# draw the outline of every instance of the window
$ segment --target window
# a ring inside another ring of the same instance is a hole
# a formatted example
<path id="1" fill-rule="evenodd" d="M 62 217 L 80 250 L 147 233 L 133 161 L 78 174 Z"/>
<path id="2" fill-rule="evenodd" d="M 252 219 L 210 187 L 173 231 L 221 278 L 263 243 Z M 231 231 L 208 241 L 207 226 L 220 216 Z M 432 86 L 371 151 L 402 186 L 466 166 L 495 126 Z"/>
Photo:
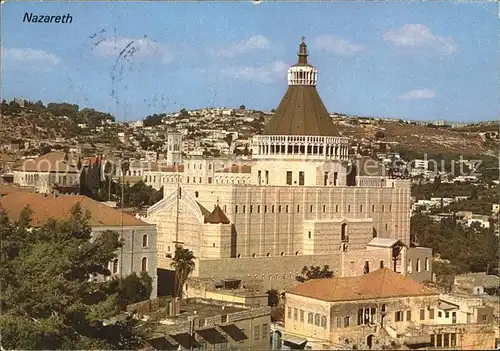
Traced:
<path id="1" fill-rule="evenodd" d="M 442 312 L 440 311 L 438 311 L 438 317 L 442 317 Z"/>
<path id="2" fill-rule="evenodd" d="M 382 205 L 382 212 L 386 211 L 385 210 L 385 205 Z"/>
<path id="3" fill-rule="evenodd" d="M 300 317 L 300 322 L 304 322 L 304 310 L 300 310 L 300 315 L 299 313 Z"/>
<path id="4" fill-rule="evenodd" d="M 262 339 L 265 340 L 268 338 L 269 324 L 266 323 L 262 325 Z"/>
<path id="5" fill-rule="evenodd" d="M 251 214 L 252 212 L 253 214 L 253 205 L 250 205 L 250 210 L 249 208 Z"/>
<path id="6" fill-rule="evenodd" d="M 442 334 L 437 334 L 436 337 L 437 341 L 436 339 L 436 347 L 441 347 L 442 345 Z"/>
<path id="7" fill-rule="evenodd" d="M 455 347 L 457 346 L 456 343 L 456 333 L 451 333 L 450 336 L 450 345 L 451 347 Z"/>
<path id="8" fill-rule="evenodd" d="M 326 212 L 326 205 L 323 205 L 323 212 Z"/>
<path id="9" fill-rule="evenodd" d="M 321 316 L 321 327 L 326 328 L 326 316 Z"/>
<path id="10" fill-rule="evenodd" d="M 195 191 L 195 197 L 198 198 L 199 196 L 199 192 L 197 191 Z"/>
<path id="11" fill-rule="evenodd" d="M 314 314 L 310 312 L 308 314 L 308 322 L 309 324 L 313 324 Z"/>
<path id="12" fill-rule="evenodd" d="M 433 334 L 430 335 L 431 339 L 431 345 L 434 346 L 435 346 L 435 335 Z"/>
<path id="13" fill-rule="evenodd" d="M 338 172 L 334 172 L 334 178 L 333 182 L 334 184 L 332 185 L 337 186 Z"/>
<path id="14" fill-rule="evenodd" d="M 312 214 L 313 210 L 313 205 L 310 205 L 310 211 Z"/>
<path id="15" fill-rule="evenodd" d="M 266 180 L 266 184 L 270 183 L 269 182 L 269 171 L 266 170 L 265 173 Z"/>
<path id="16" fill-rule="evenodd" d="M 362 308 L 358 309 L 358 319 L 357 323 L 358 327 L 359 325 L 363 325 L 364 323 L 363 324 L 364 316 L 364 310 L 365 309 Z"/>
<path id="17" fill-rule="evenodd" d="M 425 267 L 425 271 L 429 271 L 429 258 L 427 257 L 426 256 L 424 265 Z"/>
<path id="18" fill-rule="evenodd" d="M 272 205 L 271 208 L 271 213 L 274 213 L 275 211 L 275 205 Z"/>
<path id="19" fill-rule="evenodd" d="M 292 317 L 292 308 L 290 307 L 288 307 L 288 318 L 291 319 Z"/>
<path id="20" fill-rule="evenodd" d="M 372 205 L 372 212 L 376 211 L 375 210 L 375 205 Z"/>
<path id="21" fill-rule="evenodd" d="M 303 171 L 300 171 L 299 174 L 299 185 L 304 185 L 305 181 L 305 176 Z"/>
<path id="22" fill-rule="evenodd" d="M 339 205 L 335 205 L 335 212 L 338 212 L 339 210 Z"/>
<path id="23" fill-rule="evenodd" d="M 346 328 L 350 326 L 350 316 L 346 316 L 345 318 L 344 316 L 344 328 Z"/>
<path id="24" fill-rule="evenodd" d="M 236 205 L 235 208 L 235 213 L 238 213 L 238 205 Z"/>
<path id="25" fill-rule="evenodd" d="M 298 309 L 296 308 L 294 308 L 293 319 L 296 320 L 298 319 Z"/>
<path id="26" fill-rule="evenodd" d="M 384 262 L 382 259 L 380 262 L 380 269 L 384 268 Z"/>
<path id="27" fill-rule="evenodd" d="M 363 205 L 360 205 L 360 212 L 363 212 Z"/>
<path id="28" fill-rule="evenodd" d="M 348 205 L 348 208 L 347 212 L 351 212 L 351 205 Z"/>
<path id="29" fill-rule="evenodd" d="M 257 208 L 257 213 L 260 213 L 260 205 L 258 205 Z"/>
<path id="30" fill-rule="evenodd" d="M 288 185 L 292 185 L 292 171 L 287 171 L 286 176 L 286 184 Z"/>
<path id="31" fill-rule="evenodd" d="M 285 212 L 288 213 L 289 206 L 287 204 L 285 207 Z"/>
<path id="32" fill-rule="evenodd" d="M 143 272 L 147 271 L 147 258 L 145 257 L 143 257 L 141 263 L 141 269 Z"/>
<path id="33" fill-rule="evenodd" d="M 365 261 L 364 268 L 363 270 L 364 274 L 368 274 L 370 270 L 369 267 L 369 261 Z"/>
<path id="34" fill-rule="evenodd" d="M 337 320 L 337 328 L 342 328 L 342 318 L 338 317 Z"/>
<path id="35" fill-rule="evenodd" d="M 264 213 L 267 213 L 267 205 L 265 205 L 264 208 Z"/>
<path id="36" fill-rule="evenodd" d="M 408 259 L 407 272 L 407 273 L 411 274 L 412 272 L 412 260 L 410 259 Z"/>
<path id="37" fill-rule="evenodd" d="M 300 205 L 297 205 L 297 213 L 301 212 L 300 211 Z"/>
<path id="38" fill-rule="evenodd" d="M 309 231 L 308 234 L 308 238 L 311 239 L 311 231 Z"/>
<path id="39" fill-rule="evenodd" d="M 449 318 L 450 316 L 449 312 L 445 312 L 445 318 Z"/>
<path id="40" fill-rule="evenodd" d="M 396 322 L 400 322 L 403 321 L 403 312 L 401 311 L 396 311 L 395 314 L 395 320 Z"/>
<path id="41" fill-rule="evenodd" d="M 411 310 L 408 310 L 407 312 L 406 319 L 407 321 L 411 321 Z"/>
<path id="42" fill-rule="evenodd" d="M 419 272 L 421 271 L 420 263 L 420 259 L 418 258 L 417 257 L 416 264 L 416 271 Z"/>
<path id="43" fill-rule="evenodd" d="M 345 223 L 344 222 L 341 226 L 341 241 L 346 241 L 347 239 L 347 224 Z"/>
<path id="44" fill-rule="evenodd" d="M 117 258 L 113 260 L 112 267 L 112 273 L 117 273 L 118 271 L 118 262 L 119 262 Z"/>
<path id="45" fill-rule="evenodd" d="M 450 342 L 450 335 L 449 333 L 445 333 L 443 336 L 443 345 L 444 347 L 448 347 Z"/>
<path id="46" fill-rule="evenodd" d="M 257 179 L 258 184 L 261 184 L 261 170 L 259 170 L 258 173 L 258 181 Z"/>
<path id="47" fill-rule="evenodd" d="M 318 326 L 320 325 L 320 316 L 319 314 L 315 314 L 314 323 L 317 327 Z"/>
<path id="48" fill-rule="evenodd" d="M 254 340 L 259 340 L 260 336 L 260 326 L 255 326 L 254 329 Z"/>
<path id="49" fill-rule="evenodd" d="M 143 235 L 142 240 L 142 245 L 144 248 L 148 246 L 148 237 L 147 235 Z"/>
<path id="50" fill-rule="evenodd" d="M 389 205 L 389 212 L 392 212 L 392 205 Z"/>
<path id="51" fill-rule="evenodd" d="M 280 204 L 278 207 L 278 213 L 281 213 L 282 209 L 282 207 Z"/>
<path id="52" fill-rule="evenodd" d="M 420 309 L 420 320 L 424 320 L 425 318 L 425 309 Z"/>
<path id="53" fill-rule="evenodd" d="M 246 205 L 243 205 L 242 208 L 242 213 L 245 213 L 246 211 Z"/>

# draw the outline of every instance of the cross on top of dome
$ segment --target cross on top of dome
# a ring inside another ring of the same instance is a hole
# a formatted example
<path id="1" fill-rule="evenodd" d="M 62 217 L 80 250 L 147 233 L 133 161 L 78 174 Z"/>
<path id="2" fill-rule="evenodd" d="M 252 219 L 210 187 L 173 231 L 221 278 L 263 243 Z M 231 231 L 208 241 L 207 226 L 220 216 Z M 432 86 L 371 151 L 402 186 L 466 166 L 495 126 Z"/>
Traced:
<path id="1" fill-rule="evenodd" d="M 307 55 L 308 57 L 307 50 L 307 46 L 305 42 L 305 36 L 302 36 L 302 41 L 300 45 L 299 46 L 298 60 L 298 64 L 307 64 Z"/>

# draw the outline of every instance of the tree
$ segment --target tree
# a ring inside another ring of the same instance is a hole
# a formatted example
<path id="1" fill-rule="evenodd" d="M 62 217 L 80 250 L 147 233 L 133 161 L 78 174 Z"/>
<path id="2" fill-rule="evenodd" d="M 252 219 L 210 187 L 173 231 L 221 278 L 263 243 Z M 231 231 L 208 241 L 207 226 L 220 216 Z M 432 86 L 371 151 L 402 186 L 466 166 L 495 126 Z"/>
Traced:
<path id="1" fill-rule="evenodd" d="M 152 291 L 152 285 L 153 281 L 147 272 L 141 272 L 140 277 L 134 272 L 124 278 L 115 278 L 112 283 L 113 288 L 118 289 L 118 302 L 121 308 L 125 310 L 126 306 L 137 302 L 144 301 L 149 299 Z"/>
<path id="2" fill-rule="evenodd" d="M 233 133 L 229 133 L 225 135 L 224 139 L 228 145 L 230 147 L 233 141 Z"/>
<path id="3" fill-rule="evenodd" d="M 304 266 L 301 272 L 301 275 L 296 276 L 297 281 L 302 283 L 309 280 L 313 279 L 328 278 L 332 278 L 334 275 L 333 271 L 331 271 L 328 265 L 324 265 L 322 269 L 320 266 L 309 266 L 311 267 Z"/>
<path id="4" fill-rule="evenodd" d="M 2 239 L 0 274 L 1 295 L 0 299 L 2 311 L 0 318 L 1 347 L 7 349 L 136 349 L 142 346 L 142 338 L 135 330 L 136 323 L 131 317 L 124 321 L 109 324 L 104 322 L 119 313 L 118 291 L 110 281 L 103 280 L 95 282 L 88 278 L 100 275 L 109 276 L 108 264 L 115 256 L 115 251 L 121 246 L 118 233 L 106 230 L 91 241 L 91 228 L 88 222 L 89 215 L 84 213 L 79 206 L 74 206 L 69 221 L 59 221 L 51 220 L 40 228 L 30 228 L 31 212 L 28 207 L 23 210 L 17 222 L 10 222 L 5 214 L 0 213 L 0 231 Z"/>
<path id="5" fill-rule="evenodd" d="M 195 256 L 191 250 L 180 247 L 176 247 L 175 254 L 171 263 L 171 267 L 174 268 L 177 282 L 177 292 L 176 296 L 180 297 L 182 293 L 184 284 L 191 273 L 195 267 L 195 261 L 194 263 Z"/>
<path id="6" fill-rule="evenodd" d="M 377 131 L 375 134 L 375 138 L 377 139 L 381 139 L 385 138 L 385 134 L 381 131 Z"/>

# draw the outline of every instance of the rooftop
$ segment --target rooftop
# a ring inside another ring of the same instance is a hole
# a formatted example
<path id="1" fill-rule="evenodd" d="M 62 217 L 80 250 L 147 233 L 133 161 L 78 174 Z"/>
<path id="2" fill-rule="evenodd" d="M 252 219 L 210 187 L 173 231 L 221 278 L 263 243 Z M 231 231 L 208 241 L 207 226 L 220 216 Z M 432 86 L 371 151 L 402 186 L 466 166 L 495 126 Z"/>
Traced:
<path id="1" fill-rule="evenodd" d="M 387 268 L 383 268 L 362 276 L 354 277 L 345 277 L 325 279 L 314 279 L 298 285 L 286 293 L 332 302 L 363 300 L 384 298 L 438 295 L 438 293 L 413 280 L 403 276 Z"/>
<path id="2" fill-rule="evenodd" d="M 340 134 L 337 128 L 334 124 L 316 89 L 316 85 L 289 85 L 288 89 L 283 97 L 272 118 L 265 128 L 263 134 L 266 135 L 300 135 L 323 136 L 339 136 Z M 307 47 L 303 39 L 299 47 L 298 62 L 296 66 L 312 66 L 307 63 Z"/>
<path id="3" fill-rule="evenodd" d="M 66 160 L 66 152 L 55 151 L 42 155 L 35 159 L 28 159 L 23 161 L 22 165 L 14 169 L 18 171 L 31 172 L 49 172 L 72 173 L 78 173 L 78 169 L 72 165 L 73 161 L 72 159 Z"/>
<path id="4" fill-rule="evenodd" d="M 3 209 L 11 220 L 17 220 L 22 210 L 28 205 L 33 211 L 31 225 L 35 227 L 40 227 L 47 223 L 51 218 L 57 220 L 69 220 L 71 216 L 71 212 L 74 205 L 79 204 L 83 211 L 89 211 L 91 216 L 89 223 L 92 227 L 107 226 L 121 226 L 123 221 L 123 226 L 144 226 L 148 224 L 132 216 L 117 210 L 99 202 L 84 196 L 78 195 L 64 195 L 56 196 L 22 192 L 12 192 L 0 198 L 0 208 Z"/>

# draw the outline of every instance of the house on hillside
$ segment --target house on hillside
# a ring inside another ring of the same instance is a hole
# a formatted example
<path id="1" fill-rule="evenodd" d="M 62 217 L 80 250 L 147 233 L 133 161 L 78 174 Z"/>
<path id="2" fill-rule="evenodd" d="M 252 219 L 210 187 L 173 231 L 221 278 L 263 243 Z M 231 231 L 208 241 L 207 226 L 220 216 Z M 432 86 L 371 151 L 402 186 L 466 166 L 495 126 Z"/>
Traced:
<path id="1" fill-rule="evenodd" d="M 18 191 L 9 193 L 0 197 L 0 209 L 5 211 L 10 220 L 17 220 L 22 210 L 28 205 L 33 212 L 31 223 L 32 227 L 40 227 L 47 223 L 49 219 L 66 220 L 70 218 L 73 206 L 79 204 L 83 210 L 90 213 L 90 223 L 93 235 L 98 235 L 109 230 L 118 232 L 123 240 L 123 246 L 117 250 L 115 259 L 109 263 L 108 267 L 112 275 L 126 276 L 135 271 L 138 276 L 142 272 L 147 272 L 153 280 L 153 289 L 151 299 L 157 296 L 157 237 L 156 226 L 148 224 L 139 219 L 84 196 L 66 195 L 54 196 Z"/>
<path id="2" fill-rule="evenodd" d="M 37 158 L 24 160 L 22 164 L 14 169 L 14 184 L 24 187 L 32 187 L 36 192 L 43 193 L 50 193 L 57 188 L 62 188 L 66 189 L 70 192 L 78 193 L 80 184 L 80 173 L 74 160 L 69 158 L 65 152 L 56 151 L 50 152 Z"/>

